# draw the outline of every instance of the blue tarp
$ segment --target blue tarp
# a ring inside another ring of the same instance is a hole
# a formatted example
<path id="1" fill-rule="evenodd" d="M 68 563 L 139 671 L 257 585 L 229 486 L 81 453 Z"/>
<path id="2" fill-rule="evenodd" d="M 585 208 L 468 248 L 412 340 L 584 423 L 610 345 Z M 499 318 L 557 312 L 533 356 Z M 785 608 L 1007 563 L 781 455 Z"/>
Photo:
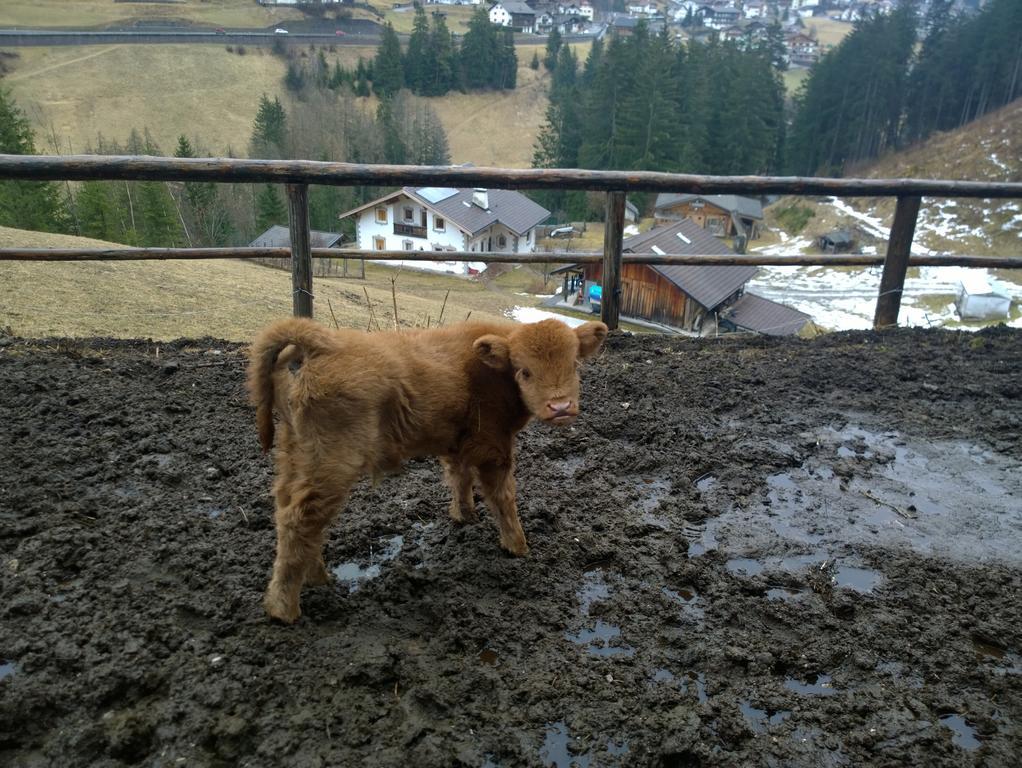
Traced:
<path id="1" fill-rule="evenodd" d="M 595 285 L 590 285 L 588 289 L 589 299 L 591 303 L 599 303 L 602 298 L 602 286 L 593 284 Z"/>

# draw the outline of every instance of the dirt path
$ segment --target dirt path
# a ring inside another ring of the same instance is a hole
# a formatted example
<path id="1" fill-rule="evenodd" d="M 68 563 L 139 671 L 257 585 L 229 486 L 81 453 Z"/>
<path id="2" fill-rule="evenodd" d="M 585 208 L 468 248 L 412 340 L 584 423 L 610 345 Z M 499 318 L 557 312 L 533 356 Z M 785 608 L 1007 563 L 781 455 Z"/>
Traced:
<path id="1" fill-rule="evenodd" d="M 87 54 L 69 59 L 30 71 L 17 73 L 5 78 L 9 82 L 16 82 L 38 76 L 45 73 L 66 67 L 108 54 L 122 47 L 121 45 L 113 45 Z"/>
<path id="2" fill-rule="evenodd" d="M 267 623 L 258 604 L 273 555 L 269 463 L 258 451 L 237 347 L 210 340 L 164 345 L 99 341 L 76 345 L 0 340 L 0 760 L 15 766 L 222 765 L 537 766 L 1015 766 L 1022 746 L 1022 471 L 1022 332 L 994 328 L 974 335 L 935 331 L 836 334 L 815 340 L 687 340 L 618 336 L 585 372 L 583 414 L 573 431 L 530 427 L 521 438 L 518 471 L 521 513 L 533 553 L 521 561 L 502 556 L 488 515 L 477 525 L 456 529 L 445 519 L 446 495 L 433 462 L 412 463 L 403 475 L 359 488 L 326 546 L 338 582 L 305 593 L 302 620 L 290 629 Z"/>

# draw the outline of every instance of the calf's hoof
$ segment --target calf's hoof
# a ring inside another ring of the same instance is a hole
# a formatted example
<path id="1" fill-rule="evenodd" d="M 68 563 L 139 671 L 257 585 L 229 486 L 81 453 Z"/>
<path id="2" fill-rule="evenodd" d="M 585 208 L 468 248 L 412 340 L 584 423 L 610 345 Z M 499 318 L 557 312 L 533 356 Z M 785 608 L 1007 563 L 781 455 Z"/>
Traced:
<path id="1" fill-rule="evenodd" d="M 304 583 L 311 586 L 321 586 L 330 583 L 331 579 L 331 575 L 322 561 L 310 567 Z"/>
<path id="2" fill-rule="evenodd" d="M 462 524 L 470 524 L 478 521 L 478 514 L 474 506 L 452 504 L 449 510 L 450 517 L 455 523 Z"/>
<path id="3" fill-rule="evenodd" d="M 505 540 L 502 537 L 501 546 L 512 555 L 518 557 L 523 557 L 529 555 L 529 548 L 524 537 Z"/>
<path id="4" fill-rule="evenodd" d="M 298 619 L 301 614 L 299 602 L 296 600 L 288 600 L 278 591 L 271 588 L 267 590 L 263 600 L 264 609 L 271 618 L 287 624 L 292 624 Z"/>

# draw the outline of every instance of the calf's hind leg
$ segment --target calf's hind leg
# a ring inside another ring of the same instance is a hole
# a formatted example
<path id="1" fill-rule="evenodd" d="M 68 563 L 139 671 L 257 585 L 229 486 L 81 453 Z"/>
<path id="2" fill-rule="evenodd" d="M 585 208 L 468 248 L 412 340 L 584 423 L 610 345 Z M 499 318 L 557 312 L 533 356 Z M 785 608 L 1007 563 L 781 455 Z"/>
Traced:
<path id="1" fill-rule="evenodd" d="M 322 555 L 325 532 L 358 476 L 358 472 L 332 467 L 329 474 L 319 474 L 314 478 L 295 476 L 289 478 L 289 503 L 276 509 L 275 518 L 277 537 L 277 548 L 272 576 L 264 597 L 264 606 L 270 617 L 292 624 L 300 615 L 300 592 L 303 584 L 324 584 L 328 578 Z"/>
<path id="2" fill-rule="evenodd" d="M 450 517 L 457 523 L 469 523 L 474 522 L 478 519 L 473 494 L 471 469 L 454 459 L 442 458 L 441 462 L 443 467 L 445 480 L 452 492 L 452 499 L 449 510 Z"/>

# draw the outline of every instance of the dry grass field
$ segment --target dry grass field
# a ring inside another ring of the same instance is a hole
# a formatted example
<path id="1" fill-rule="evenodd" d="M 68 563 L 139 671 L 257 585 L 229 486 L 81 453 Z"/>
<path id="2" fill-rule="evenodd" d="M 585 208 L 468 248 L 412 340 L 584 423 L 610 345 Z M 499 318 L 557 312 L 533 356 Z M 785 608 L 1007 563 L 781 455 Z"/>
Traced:
<path id="1" fill-rule="evenodd" d="M 221 155 L 231 147 L 235 154 L 246 155 L 253 120 L 261 93 L 277 94 L 287 65 L 265 49 L 251 49 L 243 56 L 227 52 L 223 47 L 206 45 L 114 46 L 85 47 L 23 48 L 12 72 L 4 81 L 36 127 L 38 147 L 49 147 L 48 137 L 55 133 L 61 140 L 61 150 L 80 152 L 96 140 L 97 133 L 123 142 L 132 128 L 148 128 L 165 153 L 171 153 L 179 135 L 198 136 L 209 151 Z"/>
<path id="2" fill-rule="evenodd" d="M 833 20 L 828 18 L 817 18 L 805 19 L 805 33 L 812 35 L 814 30 L 817 41 L 821 44 L 823 52 L 837 45 L 854 29 L 851 23 Z"/>
<path id="3" fill-rule="evenodd" d="M 35 125 L 39 147 L 52 150 L 51 135 L 60 138 L 60 152 L 83 151 L 100 134 L 123 142 L 132 127 L 148 129 L 166 153 L 171 152 L 179 134 L 195 137 L 213 154 L 245 155 L 260 94 L 283 94 L 284 61 L 264 48 L 248 48 L 244 57 L 212 45 L 176 45 L 142 46 L 115 45 L 92 47 L 22 48 L 11 62 L 12 71 L 3 81 Z M 536 137 L 545 115 L 549 77 L 544 69 L 529 69 L 534 47 L 519 47 L 518 88 L 510 92 L 453 93 L 430 101 L 447 130 L 453 162 L 496 166 L 529 167 Z M 372 57 L 375 49 L 343 46 L 327 54 L 328 61 L 352 68 L 359 56 Z M 375 99 L 366 99 L 365 108 L 375 110 Z M 588 50 L 579 46 L 580 57 Z"/>
<path id="4" fill-rule="evenodd" d="M 435 6 L 427 7 L 427 16 L 433 11 L 437 9 L 444 13 L 449 30 L 460 35 L 465 33 L 468 28 L 468 22 L 477 7 L 473 6 L 467 6 L 446 5 L 439 8 Z M 400 10 L 391 8 L 387 9 L 384 14 L 384 21 L 391 23 L 396 31 L 401 34 L 411 33 L 415 14 L 411 6 Z M 383 8 L 385 4 L 380 4 L 376 7 Z"/>
<path id="5" fill-rule="evenodd" d="M 0 5 L 0 26 L 43 27 L 90 27 L 129 23 L 138 19 L 182 20 L 209 26 L 266 27 L 281 21 L 304 18 L 302 14 L 293 8 L 260 6 L 255 0 L 184 0 L 172 3 L 143 2 L 117 3 L 112 0 L 1 0 Z"/>
<path id="6" fill-rule="evenodd" d="M 144 261 L 65 263 L 0 262 L 0 325 L 22 336 L 104 336 L 161 340 L 209 335 L 232 340 L 247 340 L 266 322 L 291 313 L 290 273 L 238 260 L 209 260 L 205 261 Z M 367 264 L 365 280 L 350 278 L 316 278 L 314 284 L 317 317 L 328 324 L 335 316 L 339 325 L 366 329 L 370 319 L 364 291 L 368 291 L 380 327 L 393 327 L 392 277 L 395 281 L 399 320 L 404 325 L 436 324 L 447 292 L 451 292 L 444 310 L 444 322 L 462 320 L 471 312 L 473 318 L 498 317 L 514 305 L 534 305 L 535 297 L 520 294 L 536 285 L 539 275 L 518 270 L 489 281 Z M 89 239 L 0 228 L 0 247 L 123 247 Z"/>

